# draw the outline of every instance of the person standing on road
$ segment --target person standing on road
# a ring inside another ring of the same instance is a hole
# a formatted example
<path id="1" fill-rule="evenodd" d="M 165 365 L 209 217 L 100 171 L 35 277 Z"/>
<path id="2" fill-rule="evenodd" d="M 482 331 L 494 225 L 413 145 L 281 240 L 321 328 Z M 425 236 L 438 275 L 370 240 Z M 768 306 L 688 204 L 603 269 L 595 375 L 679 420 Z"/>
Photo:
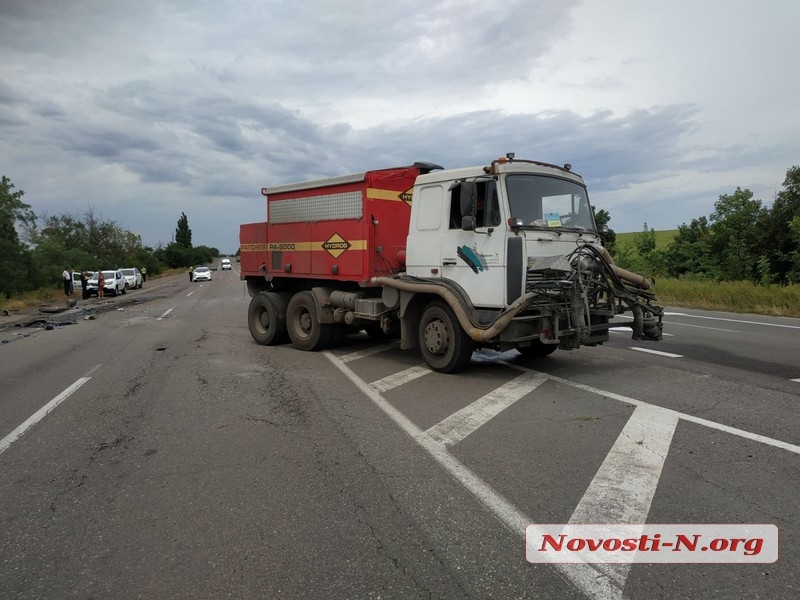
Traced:
<path id="1" fill-rule="evenodd" d="M 104 297 L 104 289 L 105 279 L 102 271 L 99 269 L 97 279 L 98 283 L 97 284 L 98 300 L 102 300 Z"/>
<path id="2" fill-rule="evenodd" d="M 62 277 L 65 295 L 68 296 L 71 294 L 72 284 L 72 272 L 70 268 L 65 268 L 62 274 Z"/>
<path id="3" fill-rule="evenodd" d="M 146 267 L 143 266 L 141 270 L 142 280 L 143 284 L 145 281 L 146 283 L 147 271 Z"/>
<path id="4" fill-rule="evenodd" d="M 85 300 L 89 298 L 88 283 L 88 275 L 86 271 L 82 271 L 80 275 L 81 284 L 82 288 L 82 299 Z"/>

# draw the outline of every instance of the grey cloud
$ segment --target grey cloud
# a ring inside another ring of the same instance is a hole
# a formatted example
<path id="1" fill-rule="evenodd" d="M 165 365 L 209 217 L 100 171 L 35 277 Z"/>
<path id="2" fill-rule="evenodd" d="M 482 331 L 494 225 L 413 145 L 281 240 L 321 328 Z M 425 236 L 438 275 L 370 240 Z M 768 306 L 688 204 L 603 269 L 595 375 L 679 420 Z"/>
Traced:
<path id="1" fill-rule="evenodd" d="M 45 119 L 62 117 L 66 115 L 65 109 L 58 103 L 48 100 L 35 102 L 32 106 L 32 110 L 37 116 L 45 118 Z"/>
<path id="2" fill-rule="evenodd" d="M 673 183 L 743 166 L 764 165 L 792 156 L 797 142 L 778 143 L 775 136 L 723 145 L 700 138 L 711 110 L 700 93 L 660 106 L 641 108 L 634 97 L 621 108 L 584 113 L 564 110 L 506 112 L 493 107 L 436 118 L 451 105 L 486 108 L 482 93 L 527 80 L 547 53 L 600 54 L 586 78 L 559 76 L 560 62 L 542 64 L 549 85 L 565 98 L 582 97 L 593 90 L 631 89 L 625 71 L 608 69 L 601 47 L 569 48 L 573 11 L 581 2 L 510 0 L 501 6 L 466 0 L 378 3 L 367 0 L 192 0 L 144 0 L 132 3 L 79 0 L 70 3 L 0 0 L 0 51 L 7 60 L 0 70 L 0 144 L 8 173 L 33 202 L 53 202 L 52 213 L 83 199 L 87 189 L 102 189 L 105 212 L 125 215 L 127 228 L 167 240 L 181 210 L 189 208 L 192 229 L 213 236 L 222 225 L 220 206 L 233 207 L 225 216 L 226 239 L 235 239 L 235 223 L 264 217 L 260 187 L 428 160 L 450 167 L 481 164 L 512 150 L 518 157 L 571 164 L 588 182 L 593 195 L 621 211 L 643 185 L 687 211 L 703 196 L 733 191 L 712 187 L 716 178 L 694 182 L 692 192 Z M 675 217 L 649 191 L 639 211 L 626 210 L 638 230 L 647 204 L 673 227 Z M 385 107 L 386 114 L 371 115 L 369 127 L 347 113 L 368 106 Z M 153 224 L 162 219 L 169 223 L 165 229 Z"/>
<path id="3" fill-rule="evenodd" d="M 62 146 L 67 150 L 105 159 L 116 159 L 132 151 L 151 151 L 156 149 L 157 145 L 150 139 L 145 136 L 135 134 L 117 127 L 105 127 L 86 125 L 79 130 L 70 129 L 69 133 L 63 131 L 61 139 Z"/>
<path id="4" fill-rule="evenodd" d="M 0 105 L 14 106 L 23 100 L 24 96 L 15 89 L 3 81 L 0 81 Z"/>

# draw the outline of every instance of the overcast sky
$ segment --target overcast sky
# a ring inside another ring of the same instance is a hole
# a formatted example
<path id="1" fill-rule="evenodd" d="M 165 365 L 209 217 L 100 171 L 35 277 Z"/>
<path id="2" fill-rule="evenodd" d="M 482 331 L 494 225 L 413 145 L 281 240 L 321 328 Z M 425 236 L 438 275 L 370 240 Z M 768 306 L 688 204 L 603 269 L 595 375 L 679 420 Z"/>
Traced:
<path id="1" fill-rule="evenodd" d="M 656 3 L 637 0 L 375 1 L 367 0 L 63 0 L 0 0 L 0 173 L 8 176 L 37 214 L 94 214 L 140 235 L 147 246 L 171 242 L 181 211 L 187 214 L 195 245 L 211 245 L 231 254 L 238 246 L 238 224 L 266 218 L 261 187 L 428 161 L 451 167 L 485 164 L 509 151 L 521 158 L 571 165 L 588 183 L 592 204 L 611 213 L 610 227 L 619 232 L 672 228 L 712 212 L 717 196 L 746 187 L 769 206 L 791 166 L 800 164 L 800 34 L 800 3 L 795 0 L 677 0 Z"/>

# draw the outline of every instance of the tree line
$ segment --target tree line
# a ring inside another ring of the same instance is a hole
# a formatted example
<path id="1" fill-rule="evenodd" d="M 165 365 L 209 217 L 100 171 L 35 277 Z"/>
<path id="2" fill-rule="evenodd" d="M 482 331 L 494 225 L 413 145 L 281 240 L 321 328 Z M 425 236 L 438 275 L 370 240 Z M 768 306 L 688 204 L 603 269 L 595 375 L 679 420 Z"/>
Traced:
<path id="1" fill-rule="evenodd" d="M 0 294 L 8 298 L 43 288 L 61 286 L 61 274 L 65 268 L 90 271 L 129 267 L 146 268 L 149 276 L 157 275 L 168 268 L 183 268 L 208 262 L 219 255 L 219 249 L 203 246 L 192 246 L 192 234 L 187 217 L 183 212 L 178 220 L 174 240 L 167 244 L 154 248 L 143 245 L 140 235 L 126 230 L 115 222 L 103 219 L 90 207 L 83 216 L 69 214 L 37 216 L 29 205 L 23 201 L 24 191 L 17 190 L 9 178 L 3 175 L 0 181 Z"/>
<path id="2" fill-rule="evenodd" d="M 679 226 L 676 236 L 666 248 L 656 249 L 655 231 L 645 223 L 642 231 L 634 234 L 634 246 L 617 247 L 615 233 L 610 228 L 604 236 L 604 244 L 620 266 L 637 272 L 679 278 L 704 279 L 714 281 L 750 281 L 763 285 L 800 283 L 800 166 L 788 169 L 783 187 L 768 208 L 750 190 L 738 188 L 731 194 L 720 195 L 712 214 L 696 218 Z M 3 175 L 0 184 L 0 294 L 10 297 L 40 288 L 60 285 L 60 274 L 66 266 L 82 271 L 132 266 L 146 267 L 149 275 L 157 275 L 167 268 L 183 268 L 208 262 L 219 255 L 218 249 L 205 246 L 193 246 L 187 215 L 183 211 L 178 219 L 173 242 L 154 248 L 144 246 L 139 235 L 126 230 L 113 221 L 102 220 L 90 207 L 82 217 L 70 214 L 37 216 L 23 200 L 24 192 L 15 190 L 9 178 Z M 595 214 L 598 226 L 607 225 L 612 217 L 605 209 Z"/>
<path id="3" fill-rule="evenodd" d="M 749 281 L 760 285 L 800 283 L 800 167 L 794 165 L 787 172 L 783 187 L 777 194 L 771 206 L 767 207 L 747 189 L 738 188 L 731 194 L 720 195 L 711 214 L 692 219 L 690 223 L 680 225 L 674 238 L 666 248 L 656 249 L 656 232 L 645 223 L 642 231 L 634 234 L 634 245 L 617 248 L 613 238 L 610 251 L 619 265 L 634 271 L 677 278 L 689 278 L 716 281 Z M 598 223 L 610 221 L 610 215 L 598 213 Z"/>

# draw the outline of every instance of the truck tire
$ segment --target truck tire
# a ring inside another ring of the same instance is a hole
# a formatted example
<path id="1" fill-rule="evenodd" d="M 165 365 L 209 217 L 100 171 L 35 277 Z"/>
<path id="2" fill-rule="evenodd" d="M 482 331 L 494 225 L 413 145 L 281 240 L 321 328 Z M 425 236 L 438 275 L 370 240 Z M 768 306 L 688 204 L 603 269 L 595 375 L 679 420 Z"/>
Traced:
<path id="1" fill-rule="evenodd" d="M 558 348 L 558 344 L 545 344 L 538 340 L 533 340 L 530 346 L 518 347 L 517 350 L 526 358 L 536 358 L 545 357 L 555 352 Z"/>
<path id="2" fill-rule="evenodd" d="M 272 345 L 279 344 L 285 341 L 287 335 L 286 322 L 286 301 L 274 292 L 261 292 L 252 297 L 248 310 L 248 324 L 251 335 L 256 342 L 261 345 Z"/>
<path id="3" fill-rule="evenodd" d="M 307 351 L 321 349 L 327 347 L 333 339 L 334 329 L 333 324 L 321 324 L 317 317 L 317 309 L 313 294 L 309 291 L 303 291 L 295 294 L 289 301 L 286 313 L 286 323 L 289 336 L 294 346 L 301 350 Z"/>
<path id="4" fill-rule="evenodd" d="M 474 345 L 472 339 L 468 336 L 459 323 L 450 307 L 442 301 L 433 301 L 425 308 L 421 316 L 418 334 L 419 347 L 426 363 L 435 371 L 443 373 L 453 373 L 462 369 L 469 363 Z"/>

